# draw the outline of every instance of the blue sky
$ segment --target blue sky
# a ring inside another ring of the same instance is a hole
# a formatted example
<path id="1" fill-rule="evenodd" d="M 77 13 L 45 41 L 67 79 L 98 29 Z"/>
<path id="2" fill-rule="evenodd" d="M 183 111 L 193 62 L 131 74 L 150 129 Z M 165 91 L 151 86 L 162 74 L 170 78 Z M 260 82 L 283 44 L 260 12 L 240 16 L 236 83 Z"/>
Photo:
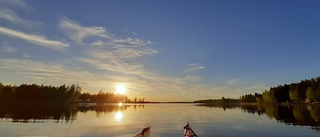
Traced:
<path id="1" fill-rule="evenodd" d="M 261 92 L 275 86 L 282 84 L 297 82 L 319 76 L 320 65 L 319 61 L 320 55 L 320 14 L 320 1 L 270 0 L 207 0 L 203 1 L 189 0 L 139 0 L 135 1 L 119 0 L 115 1 L 103 0 L 86 1 L 70 0 L 66 1 L 32 0 L 1 0 L 0 8 L 0 81 L 5 84 L 12 84 L 33 83 L 58 86 L 64 84 L 79 84 L 84 92 L 97 93 L 101 89 L 106 92 L 114 92 L 117 85 L 122 84 L 126 86 L 128 96 L 132 98 L 136 96 L 154 101 L 191 101 L 199 99 L 216 98 L 237 98 L 241 95 L 250 93 Z"/>

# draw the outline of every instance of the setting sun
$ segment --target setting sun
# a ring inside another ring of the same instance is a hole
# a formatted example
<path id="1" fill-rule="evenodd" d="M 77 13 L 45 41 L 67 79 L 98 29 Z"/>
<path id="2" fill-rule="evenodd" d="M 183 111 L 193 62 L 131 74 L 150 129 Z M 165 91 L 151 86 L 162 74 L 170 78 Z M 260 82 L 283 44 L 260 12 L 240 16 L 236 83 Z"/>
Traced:
<path id="1" fill-rule="evenodd" d="M 116 88 L 116 93 L 120 94 L 124 94 L 126 91 L 127 90 L 125 86 L 123 85 L 118 85 Z"/>

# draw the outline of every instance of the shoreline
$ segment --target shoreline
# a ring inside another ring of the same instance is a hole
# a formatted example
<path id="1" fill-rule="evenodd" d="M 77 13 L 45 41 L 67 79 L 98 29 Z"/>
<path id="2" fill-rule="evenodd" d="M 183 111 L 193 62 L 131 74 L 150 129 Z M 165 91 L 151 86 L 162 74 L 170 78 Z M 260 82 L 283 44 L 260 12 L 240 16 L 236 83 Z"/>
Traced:
<path id="1" fill-rule="evenodd" d="M 320 105 L 320 102 L 313 102 L 311 103 L 307 102 L 309 103 L 303 102 L 291 102 L 277 103 L 273 103 L 259 102 L 255 102 L 253 103 L 240 103 L 240 105 L 282 105 L 286 106 L 290 105 L 288 106 L 293 105 L 313 105 L 317 106 Z"/>

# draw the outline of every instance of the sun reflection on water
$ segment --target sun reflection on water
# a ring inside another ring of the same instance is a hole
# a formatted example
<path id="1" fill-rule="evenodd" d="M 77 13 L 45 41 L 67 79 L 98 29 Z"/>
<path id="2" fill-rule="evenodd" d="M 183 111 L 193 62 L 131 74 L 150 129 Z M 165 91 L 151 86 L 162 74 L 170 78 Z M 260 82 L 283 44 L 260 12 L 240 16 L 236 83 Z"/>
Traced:
<path id="1" fill-rule="evenodd" d="M 115 118 L 119 123 L 123 117 L 123 113 L 120 111 L 118 111 L 115 115 Z"/>
<path id="2" fill-rule="evenodd" d="M 118 106 L 121 107 L 123 105 L 121 101 L 119 104 L 118 102 Z"/>

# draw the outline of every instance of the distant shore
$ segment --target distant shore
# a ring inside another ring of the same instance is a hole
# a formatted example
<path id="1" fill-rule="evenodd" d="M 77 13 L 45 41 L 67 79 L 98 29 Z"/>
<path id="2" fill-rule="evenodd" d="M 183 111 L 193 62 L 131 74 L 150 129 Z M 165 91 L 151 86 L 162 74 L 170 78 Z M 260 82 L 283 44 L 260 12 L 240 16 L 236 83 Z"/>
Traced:
<path id="1" fill-rule="evenodd" d="M 262 103 L 257 102 L 249 103 L 248 103 L 243 102 L 239 104 L 242 105 L 320 105 L 320 102 L 292 102 L 278 103 L 268 103 L 260 102 Z"/>

